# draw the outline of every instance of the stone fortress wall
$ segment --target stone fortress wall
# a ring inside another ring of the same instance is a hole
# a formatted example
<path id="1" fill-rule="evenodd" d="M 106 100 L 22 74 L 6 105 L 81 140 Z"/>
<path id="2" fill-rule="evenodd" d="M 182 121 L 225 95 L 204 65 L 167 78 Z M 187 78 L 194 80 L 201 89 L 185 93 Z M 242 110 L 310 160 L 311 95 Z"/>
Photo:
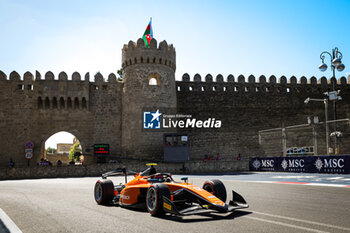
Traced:
<path id="1" fill-rule="evenodd" d="M 0 148 L 0 164 L 5 167 L 11 157 L 20 166 L 24 166 L 28 164 L 24 156 L 24 143 L 30 140 L 34 142 L 34 161 L 30 161 L 33 166 L 38 160 L 44 146 L 45 141 L 54 134 L 60 131 L 66 131 L 75 135 L 80 141 L 84 151 L 88 154 L 91 153 L 92 145 L 102 141 L 111 145 L 111 150 L 113 154 L 120 154 L 121 131 L 120 133 L 121 109 L 122 83 L 118 82 L 114 74 L 110 74 L 106 82 L 100 73 L 96 74 L 93 82 L 89 82 L 89 73 L 82 80 L 79 73 L 73 73 L 72 77 L 69 81 L 66 72 L 60 72 L 58 79 L 49 70 L 43 79 L 38 71 L 35 76 L 26 71 L 22 79 L 19 74 L 14 71 L 8 77 L 2 72 L 0 72 L 0 135 L 1 143 Z"/>
<path id="2" fill-rule="evenodd" d="M 341 90 L 342 101 L 337 102 L 337 119 L 349 118 L 350 94 L 350 83 L 344 76 L 337 80 L 333 79 L 328 80 L 324 77 L 318 80 L 314 76 L 309 79 L 302 77 L 298 80 L 295 76 L 288 79 L 284 76 L 277 79 L 274 75 L 267 79 L 264 75 L 257 78 L 251 75 L 247 79 L 241 75 L 236 78 L 230 74 L 225 81 L 222 75 L 217 75 L 214 81 L 212 75 L 208 74 L 203 79 L 198 73 L 191 79 L 188 74 L 184 74 L 181 81 L 177 81 L 177 99 L 179 111 L 196 115 L 202 118 L 213 117 L 224 120 L 222 130 L 192 130 L 193 137 L 191 154 L 198 157 L 204 153 L 212 154 L 220 153 L 224 156 L 237 156 L 238 152 L 243 156 L 265 155 L 270 156 L 282 156 L 282 136 L 280 130 L 262 134 L 259 142 L 259 131 L 264 130 L 303 124 L 307 124 L 307 116 L 318 116 L 320 122 L 324 122 L 325 118 L 324 104 L 320 102 L 310 102 L 307 106 L 304 102 L 306 98 L 325 98 L 324 92 L 333 91 L 333 81 L 337 90 Z M 312 128 L 314 127 L 318 134 L 318 154 L 326 154 L 325 137 L 325 124 L 320 124 L 287 130 L 287 147 L 300 147 L 313 145 L 313 139 Z M 340 145 L 340 153 L 350 153 L 349 140 L 349 122 L 337 124 L 343 132 L 343 138 L 337 141 Z M 329 120 L 333 120 L 333 105 L 329 102 Z M 330 133 L 334 128 L 330 123 Z M 203 146 L 207 149 L 202 150 Z"/>
<path id="3" fill-rule="evenodd" d="M 139 39 L 136 43 L 131 41 L 122 48 L 123 82 L 118 81 L 114 73 L 105 78 L 98 72 L 91 82 L 88 72 L 83 78 L 76 71 L 69 80 L 66 72 L 62 72 L 55 78 L 52 72 L 47 72 L 42 78 L 39 72 L 34 75 L 26 71 L 22 78 L 15 70 L 8 76 L 0 71 L 0 167 L 6 166 L 10 158 L 13 158 L 18 166 L 26 166 L 27 162 L 24 156 L 24 143 L 29 140 L 35 143 L 33 166 L 39 158 L 45 141 L 56 132 L 67 131 L 75 135 L 80 140 L 84 154 L 92 154 L 92 144 L 109 143 L 112 156 L 125 158 L 162 160 L 162 136 L 164 132 L 154 132 L 142 130 L 142 111 L 147 110 L 168 109 L 177 113 L 190 114 L 199 119 L 215 118 L 222 121 L 222 127 L 218 129 L 181 129 L 168 131 L 185 132 L 189 134 L 191 160 L 202 159 L 205 154 L 212 156 L 218 154 L 225 159 L 232 160 L 239 152 L 243 157 L 267 155 L 280 155 L 280 138 L 274 134 L 263 138 L 265 147 L 259 144 L 259 130 L 306 123 L 307 116 L 317 116 L 324 122 L 324 104 L 315 102 L 305 105 L 304 101 L 307 97 L 316 98 L 324 98 L 323 92 L 332 91 L 332 81 L 336 81 L 336 89 L 341 90 L 342 101 L 338 102 L 337 107 L 338 118 L 349 118 L 350 92 L 350 84 L 346 78 L 328 80 L 324 77 L 318 80 L 314 77 L 308 79 L 302 76 L 298 81 L 296 77 L 287 78 L 283 76 L 277 80 L 276 76 L 256 78 L 250 75 L 246 80 L 243 76 L 234 77 L 230 74 L 225 82 L 222 75 L 217 75 L 215 79 L 210 74 L 202 78 L 197 73 L 192 79 L 188 74 L 184 74 L 181 81 L 175 81 L 176 56 L 174 47 L 164 41 L 158 44 L 153 38 L 149 48 L 145 48 L 143 40 Z M 308 127 L 302 131 L 288 131 L 288 146 L 304 146 L 312 143 L 312 136 Z M 319 153 L 325 154 L 325 144 L 323 135 L 324 127 L 319 124 Z M 347 133 L 344 133 L 340 153 L 350 153 Z M 150 78 L 156 78 L 157 85 L 149 85 Z M 329 109 L 329 119 L 333 119 L 331 103 Z M 348 126 L 343 124 L 342 129 L 346 132 Z M 91 163 L 97 159 L 91 156 Z"/>

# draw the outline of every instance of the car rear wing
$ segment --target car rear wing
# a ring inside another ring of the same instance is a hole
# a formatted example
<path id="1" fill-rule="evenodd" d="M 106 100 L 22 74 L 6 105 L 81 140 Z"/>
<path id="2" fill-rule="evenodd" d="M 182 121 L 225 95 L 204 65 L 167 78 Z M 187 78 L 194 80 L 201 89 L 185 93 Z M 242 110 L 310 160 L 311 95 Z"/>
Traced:
<path id="1" fill-rule="evenodd" d="M 102 178 L 105 179 L 108 177 L 115 176 L 125 176 L 125 183 L 127 183 L 127 176 L 129 175 L 133 175 L 138 174 L 138 173 L 128 170 L 125 168 L 117 168 L 117 169 L 107 172 L 103 174 L 102 173 Z"/>

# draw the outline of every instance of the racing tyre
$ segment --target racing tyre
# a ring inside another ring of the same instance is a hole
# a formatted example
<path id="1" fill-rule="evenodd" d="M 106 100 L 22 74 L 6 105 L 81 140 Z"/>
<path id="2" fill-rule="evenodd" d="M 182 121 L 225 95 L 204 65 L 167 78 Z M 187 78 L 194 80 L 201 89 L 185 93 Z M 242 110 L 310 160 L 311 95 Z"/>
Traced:
<path id="1" fill-rule="evenodd" d="M 148 189 L 146 199 L 146 206 L 149 213 L 153 216 L 160 216 L 165 214 L 164 210 L 163 209 L 163 197 L 166 197 L 170 199 L 170 191 L 167 185 L 165 184 L 154 184 Z"/>
<path id="2" fill-rule="evenodd" d="M 203 189 L 211 193 L 224 202 L 226 202 L 227 197 L 226 190 L 226 189 L 224 185 L 220 180 L 214 179 L 213 180 L 209 180 L 204 183 L 203 185 Z"/>
<path id="3" fill-rule="evenodd" d="M 112 181 L 110 180 L 105 179 L 101 180 L 98 180 L 95 185 L 94 192 L 95 201 L 99 204 L 107 204 L 111 202 L 109 201 L 112 201 L 114 197 L 114 186 Z"/>

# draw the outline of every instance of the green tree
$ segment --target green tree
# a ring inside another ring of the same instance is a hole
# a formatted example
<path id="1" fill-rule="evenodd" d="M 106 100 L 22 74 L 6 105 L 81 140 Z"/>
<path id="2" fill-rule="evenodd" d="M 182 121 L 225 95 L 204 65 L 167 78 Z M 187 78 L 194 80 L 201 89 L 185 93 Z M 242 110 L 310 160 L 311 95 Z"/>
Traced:
<path id="1" fill-rule="evenodd" d="M 69 158 L 70 160 L 74 159 L 74 161 L 80 160 L 79 159 L 79 158 L 81 154 L 81 152 L 80 143 L 75 143 L 72 147 L 69 152 Z"/>
<path id="2" fill-rule="evenodd" d="M 56 153 L 56 149 L 54 148 L 48 147 L 46 151 L 48 152 L 46 153 L 54 154 L 52 153 Z"/>

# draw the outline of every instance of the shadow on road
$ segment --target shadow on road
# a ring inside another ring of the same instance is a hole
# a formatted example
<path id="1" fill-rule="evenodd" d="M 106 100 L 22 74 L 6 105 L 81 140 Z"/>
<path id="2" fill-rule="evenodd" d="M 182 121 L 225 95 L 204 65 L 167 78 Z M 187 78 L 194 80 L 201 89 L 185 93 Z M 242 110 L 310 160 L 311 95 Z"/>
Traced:
<path id="1" fill-rule="evenodd" d="M 193 215 L 189 217 L 191 218 L 186 217 L 171 215 L 167 215 L 160 217 L 158 218 L 160 218 L 173 221 L 185 223 L 199 222 L 208 221 L 227 220 L 232 220 L 238 217 L 248 215 L 253 213 L 249 211 L 243 211 L 239 210 L 237 211 L 236 211 L 227 215 L 211 214 L 203 214 Z M 197 217 L 200 216 L 202 217 Z"/>
<path id="2" fill-rule="evenodd" d="M 179 216 L 166 214 L 166 215 L 157 217 L 155 218 L 159 218 L 173 221 L 187 223 L 196 222 L 209 221 L 226 220 L 230 220 L 247 215 L 251 214 L 253 213 L 249 211 L 237 210 L 229 214 L 207 213 L 200 214 L 188 216 Z M 148 213 L 147 209 L 143 206 L 144 207 L 136 208 L 122 207 L 117 204 L 110 203 L 103 206 L 108 207 L 114 207 L 128 209 L 129 211 L 140 212 Z"/>

